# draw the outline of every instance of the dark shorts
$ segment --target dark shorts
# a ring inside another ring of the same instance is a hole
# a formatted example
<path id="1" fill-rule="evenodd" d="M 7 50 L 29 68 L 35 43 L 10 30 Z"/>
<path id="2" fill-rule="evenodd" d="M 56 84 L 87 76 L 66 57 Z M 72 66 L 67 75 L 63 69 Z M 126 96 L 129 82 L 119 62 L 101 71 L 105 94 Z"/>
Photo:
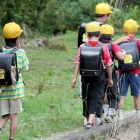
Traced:
<path id="1" fill-rule="evenodd" d="M 131 89 L 131 95 L 134 96 L 138 96 L 140 93 L 140 89 L 139 91 L 140 87 L 140 75 L 139 74 L 131 73 L 123 73 L 119 76 L 120 80 L 120 88 L 121 96 L 127 96 L 127 93 L 129 85 L 130 85 Z"/>
<path id="2" fill-rule="evenodd" d="M 105 82 L 105 76 L 103 72 L 100 76 L 96 77 L 95 76 L 93 77 L 82 77 L 82 91 L 83 107 L 83 116 L 88 117 L 89 117 L 89 114 L 97 114 L 98 111 L 102 112 L 101 111 L 103 110 L 99 110 L 99 107 L 103 105 L 104 94 Z M 98 103 L 99 101 L 100 105 Z"/>
<path id="3" fill-rule="evenodd" d="M 109 106 L 109 108 L 112 108 L 117 109 L 119 101 L 120 101 L 120 93 L 119 86 L 118 75 L 118 71 L 119 70 L 115 69 L 112 74 L 113 82 L 113 86 L 111 87 L 107 87 L 107 80 L 106 81 L 105 92 L 106 95 L 108 100 Z M 108 80 L 108 77 L 106 74 L 106 80 L 107 78 Z"/>

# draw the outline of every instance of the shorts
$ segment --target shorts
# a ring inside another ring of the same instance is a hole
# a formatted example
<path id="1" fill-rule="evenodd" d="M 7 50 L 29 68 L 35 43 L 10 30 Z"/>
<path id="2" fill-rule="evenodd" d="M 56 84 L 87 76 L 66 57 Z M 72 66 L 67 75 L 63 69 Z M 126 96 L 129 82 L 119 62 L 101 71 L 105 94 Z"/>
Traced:
<path id="1" fill-rule="evenodd" d="M 98 112 L 101 113 L 102 109 L 101 111 L 100 106 L 104 105 L 103 104 L 104 94 L 105 80 L 105 76 L 103 72 L 100 76 L 96 77 L 82 77 L 82 91 L 83 107 L 83 116 L 85 117 L 89 117 L 89 114 L 98 114 Z"/>
<path id="2" fill-rule="evenodd" d="M 129 85 L 130 85 L 131 89 L 131 95 L 134 96 L 138 96 L 140 93 L 139 88 L 140 90 L 140 75 L 139 74 L 131 73 L 123 73 L 119 76 L 120 80 L 120 90 L 121 96 L 127 96 L 127 93 Z"/>
<path id="3" fill-rule="evenodd" d="M 118 81 L 117 79 L 113 79 L 113 86 L 112 87 L 108 87 L 108 89 L 106 86 L 106 90 L 105 90 L 109 105 L 109 108 L 112 108 L 117 110 L 119 101 L 120 101 L 120 93 Z"/>
<path id="4" fill-rule="evenodd" d="M 118 72 L 116 66 L 112 73 L 113 86 L 111 87 L 107 87 L 107 80 L 106 81 L 105 92 L 108 100 L 109 106 L 109 108 L 117 109 L 119 101 L 120 101 L 120 92 L 118 78 Z M 106 75 L 106 80 L 107 78 L 108 80 L 108 75 Z"/>
<path id="5" fill-rule="evenodd" d="M 18 98 L 16 99 L 10 99 L 0 100 L 1 111 L 1 115 L 3 116 L 9 114 L 13 114 L 22 112 L 23 110 L 22 106 L 22 102 L 23 98 Z"/>

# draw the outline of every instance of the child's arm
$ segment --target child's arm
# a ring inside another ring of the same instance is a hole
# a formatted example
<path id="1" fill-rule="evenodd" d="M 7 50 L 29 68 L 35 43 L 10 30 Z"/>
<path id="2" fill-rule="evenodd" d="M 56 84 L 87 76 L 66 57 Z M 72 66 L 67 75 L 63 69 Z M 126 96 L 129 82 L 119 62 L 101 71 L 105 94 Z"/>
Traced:
<path id="1" fill-rule="evenodd" d="M 124 36 L 120 38 L 113 42 L 114 43 L 118 45 L 119 44 L 123 42 L 130 42 L 130 40 L 129 36 Z"/>
<path id="2" fill-rule="evenodd" d="M 106 67 L 108 75 L 108 82 L 107 86 L 111 87 L 112 86 L 113 86 L 112 76 L 112 72 L 111 65 Z"/>
<path id="3" fill-rule="evenodd" d="M 116 59 L 120 60 L 124 60 L 126 55 L 126 54 L 125 50 L 123 50 L 116 44 L 112 43 L 112 50 L 115 55 Z"/>
<path id="4" fill-rule="evenodd" d="M 116 55 L 117 59 L 122 60 L 124 60 L 126 55 L 126 51 L 124 50 L 122 50 L 116 53 Z"/>
<path id="5" fill-rule="evenodd" d="M 75 88 L 75 86 L 76 82 L 79 69 L 79 63 L 75 63 L 74 78 L 71 82 L 71 87 L 74 88 Z"/>

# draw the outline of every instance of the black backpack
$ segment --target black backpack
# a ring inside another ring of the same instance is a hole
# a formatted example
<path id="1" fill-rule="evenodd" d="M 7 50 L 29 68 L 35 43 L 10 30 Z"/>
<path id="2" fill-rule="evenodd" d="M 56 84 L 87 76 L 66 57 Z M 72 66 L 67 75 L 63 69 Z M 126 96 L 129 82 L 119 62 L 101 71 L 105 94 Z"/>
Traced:
<path id="1" fill-rule="evenodd" d="M 78 34 L 78 49 L 79 47 L 83 42 L 84 44 L 83 39 L 83 35 L 85 32 L 85 26 L 88 24 L 86 23 L 82 23 L 80 26 Z"/>
<path id="2" fill-rule="evenodd" d="M 118 60 L 118 68 L 121 70 L 126 70 L 139 68 L 139 63 L 138 65 L 139 59 L 139 52 L 137 46 L 137 39 L 133 39 L 135 40 L 131 40 L 133 41 L 128 43 L 123 43 L 119 45 L 120 48 L 126 51 L 126 56 L 124 60 L 122 61 Z"/>
<path id="3" fill-rule="evenodd" d="M 106 45 L 107 47 L 112 60 L 113 62 L 115 58 L 115 55 L 112 50 L 112 43 L 110 43 L 107 41 L 99 41 L 102 43 Z"/>
<path id="4" fill-rule="evenodd" d="M 88 43 L 85 43 L 87 47 L 81 47 L 80 56 L 80 75 L 85 76 L 97 76 L 101 75 L 101 74 L 103 71 L 103 58 L 102 60 L 103 52 L 103 48 L 99 46 L 103 45 L 101 44 L 103 43 L 99 43 L 94 47 L 90 47 L 92 46 Z"/>
<path id="5" fill-rule="evenodd" d="M 15 53 L 18 49 L 19 48 L 14 48 L 13 50 L 8 53 L 4 53 L 1 47 L 0 49 L 0 85 L 4 86 L 9 85 L 15 85 L 17 83 L 18 79 L 18 73 L 17 64 L 17 60 L 16 53 Z"/>

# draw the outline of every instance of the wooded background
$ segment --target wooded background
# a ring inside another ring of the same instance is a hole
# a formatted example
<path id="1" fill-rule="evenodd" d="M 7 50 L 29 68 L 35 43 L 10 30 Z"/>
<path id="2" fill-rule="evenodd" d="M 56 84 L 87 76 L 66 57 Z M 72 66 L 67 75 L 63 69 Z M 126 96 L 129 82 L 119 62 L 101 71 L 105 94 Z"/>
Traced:
<path id="1" fill-rule="evenodd" d="M 0 3 L 0 18 L 1 32 L 5 23 L 10 22 L 16 22 L 22 26 L 24 28 L 28 29 L 29 33 L 31 29 L 31 31 L 37 31 L 43 33 L 53 33 L 57 30 L 61 30 L 65 31 L 65 29 L 73 30 L 77 30 L 79 25 L 84 22 L 88 22 L 94 20 L 95 8 L 96 4 L 103 2 L 110 4 L 114 13 L 109 22 L 111 24 L 116 28 L 116 31 L 120 28 L 122 27 L 124 20 L 129 19 L 127 18 L 132 18 L 138 21 L 139 21 L 139 13 L 140 1 L 136 0 L 82 0 L 5 0 L 1 0 Z"/>

